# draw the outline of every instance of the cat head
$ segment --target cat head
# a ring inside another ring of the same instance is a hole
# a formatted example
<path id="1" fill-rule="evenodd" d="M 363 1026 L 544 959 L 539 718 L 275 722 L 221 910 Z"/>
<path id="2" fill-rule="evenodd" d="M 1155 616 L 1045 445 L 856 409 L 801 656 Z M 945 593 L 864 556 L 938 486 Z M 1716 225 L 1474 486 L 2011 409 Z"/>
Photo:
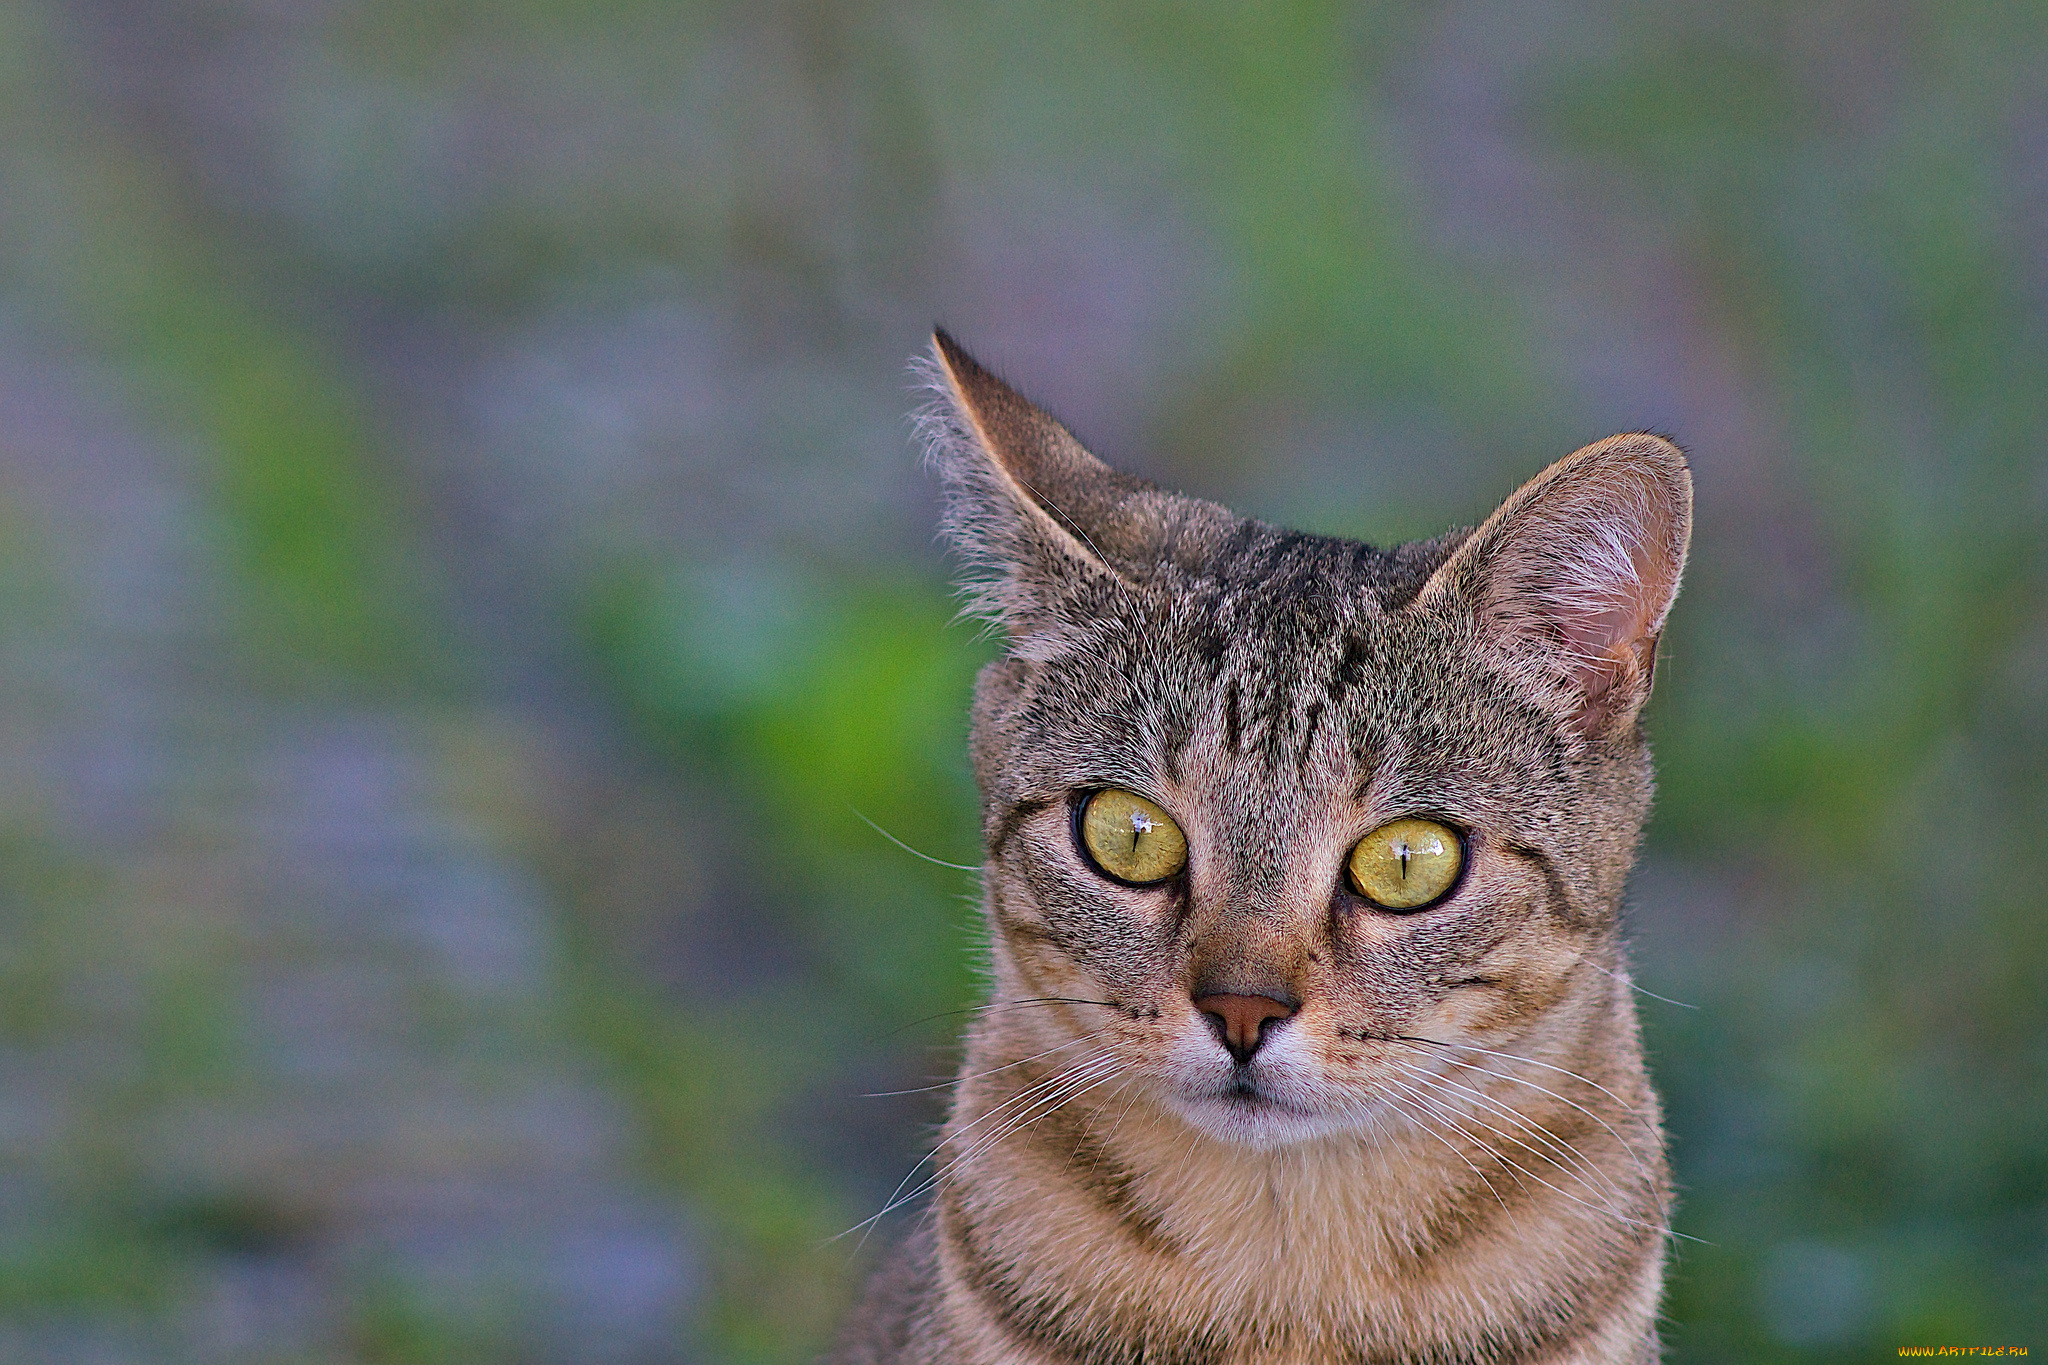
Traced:
<path id="1" fill-rule="evenodd" d="M 1651 798 L 1651 770 L 1638 722 L 1689 541 L 1691 480 L 1679 449 L 1655 435 L 1616 435 L 1559 461 L 1518 490 L 1480 527 L 1390 549 L 1277 529 L 1112 470 L 940 332 L 925 374 L 935 394 L 922 425 L 946 494 L 946 530 L 967 561 L 972 603 L 1005 631 L 1009 649 L 978 680 L 971 749 L 984 800 L 987 905 L 998 1000 L 1066 1000 L 1010 1016 L 1023 1047 L 1093 1034 L 1160 1103 L 1217 1138 L 1263 1146 L 1363 1125 L 1375 1111 L 1392 1039 L 1494 1046 L 1628 1009 L 1613 976 L 1621 889 Z"/>

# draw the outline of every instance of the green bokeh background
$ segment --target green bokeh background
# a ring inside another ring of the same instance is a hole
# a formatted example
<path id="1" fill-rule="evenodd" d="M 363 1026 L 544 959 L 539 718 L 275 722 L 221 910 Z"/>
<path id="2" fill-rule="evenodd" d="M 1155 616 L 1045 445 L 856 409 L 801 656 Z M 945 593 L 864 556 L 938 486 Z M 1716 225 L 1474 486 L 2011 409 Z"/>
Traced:
<path id="1" fill-rule="evenodd" d="M 904 853 L 975 862 L 974 796 L 962 753 L 970 679 L 995 646 L 955 616 L 909 429 L 906 362 L 940 321 L 1120 465 L 1272 520 L 1387 542 L 1474 520 L 1549 459 L 1616 429 L 1668 430 L 1693 452 L 1700 519 L 1650 718 L 1662 784 L 1630 915 L 1642 1005 L 1683 1195 L 1666 1328 L 1674 1361 L 1863 1361 L 1911 1344 L 2048 1345 L 2048 7 L 1937 4 L 683 5 L 642 0 L 25 0 L 0 8 L 0 1358 L 59 1361 L 803 1361 L 820 1349 L 874 1250 L 846 1237 L 917 1160 L 938 1094 L 861 1099 L 942 1079 L 975 980 L 973 878 Z"/>

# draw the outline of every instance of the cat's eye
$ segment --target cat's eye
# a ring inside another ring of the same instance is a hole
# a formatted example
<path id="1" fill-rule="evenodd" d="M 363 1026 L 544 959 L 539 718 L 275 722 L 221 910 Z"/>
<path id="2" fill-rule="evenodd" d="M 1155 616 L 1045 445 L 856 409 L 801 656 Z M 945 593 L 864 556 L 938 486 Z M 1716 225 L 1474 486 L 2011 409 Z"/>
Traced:
<path id="1" fill-rule="evenodd" d="M 1393 821 L 1371 832 L 1354 847 L 1347 862 L 1347 875 L 1353 890 L 1368 901 L 1384 909 L 1405 911 L 1423 908 L 1442 898 L 1457 884 L 1464 862 L 1463 839 L 1453 829 L 1431 820 L 1411 817 Z"/>
<path id="2" fill-rule="evenodd" d="M 1141 885 L 1158 883 L 1180 872 L 1187 862 L 1187 842 L 1179 826 L 1156 804 L 1134 793 L 1114 788 L 1093 792 L 1079 809 L 1075 828 L 1083 851 L 1096 868 L 1114 880 Z"/>

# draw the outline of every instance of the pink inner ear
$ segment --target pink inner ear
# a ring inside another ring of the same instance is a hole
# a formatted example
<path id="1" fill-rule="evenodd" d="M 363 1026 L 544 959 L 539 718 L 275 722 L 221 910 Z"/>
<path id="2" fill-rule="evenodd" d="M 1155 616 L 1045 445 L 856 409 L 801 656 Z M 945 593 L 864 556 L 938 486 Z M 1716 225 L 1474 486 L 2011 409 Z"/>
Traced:
<path id="1" fill-rule="evenodd" d="M 1631 544 L 1628 537 L 1651 530 L 1644 526 L 1610 522 L 1584 526 L 1579 545 L 1566 548 L 1552 581 L 1533 592 L 1548 608 L 1546 614 L 1566 648 L 1574 655 L 1595 664 L 1616 658 L 1618 650 L 1650 635 L 1670 594 L 1670 573 L 1644 539 Z"/>
<path id="2" fill-rule="evenodd" d="M 1488 617 L 1505 638 L 1545 647 L 1582 700 L 1577 723 L 1588 733 L 1610 717 L 1634 710 L 1647 695 L 1657 638 L 1676 589 L 1684 553 L 1686 508 L 1640 470 L 1576 469 L 1577 477 L 1545 488 L 1504 521 L 1488 570 Z"/>

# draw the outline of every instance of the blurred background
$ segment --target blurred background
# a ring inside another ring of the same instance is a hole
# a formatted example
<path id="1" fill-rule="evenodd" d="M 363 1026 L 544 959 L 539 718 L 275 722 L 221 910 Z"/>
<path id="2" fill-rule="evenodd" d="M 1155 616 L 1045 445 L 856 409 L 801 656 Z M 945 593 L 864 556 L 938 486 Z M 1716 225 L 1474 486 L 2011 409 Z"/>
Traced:
<path id="1" fill-rule="evenodd" d="M 962 754 L 970 678 L 994 646 L 959 623 L 908 423 L 907 360 L 941 321 L 1113 462 L 1268 519 L 1385 543 L 1475 521 L 1548 460 L 1620 428 L 1668 430 L 1694 454 L 1700 521 L 1650 720 L 1663 786 L 1629 915 L 1642 1003 L 1683 1195 L 1666 1331 L 1674 1361 L 1866 1361 L 1904 1344 L 2048 1345 L 2048 59 L 2048 6 L 1968 3 L 1193 5 L 676 4 L 658 0 L 15 0 L 0 7 L 0 1359 L 59 1362 L 803 1362 L 821 1347 L 878 1245 L 847 1236 L 917 1162 L 943 1092 L 861 1098 L 942 1081 L 974 979 L 974 878 L 908 855 L 977 862 L 975 799 Z"/>

